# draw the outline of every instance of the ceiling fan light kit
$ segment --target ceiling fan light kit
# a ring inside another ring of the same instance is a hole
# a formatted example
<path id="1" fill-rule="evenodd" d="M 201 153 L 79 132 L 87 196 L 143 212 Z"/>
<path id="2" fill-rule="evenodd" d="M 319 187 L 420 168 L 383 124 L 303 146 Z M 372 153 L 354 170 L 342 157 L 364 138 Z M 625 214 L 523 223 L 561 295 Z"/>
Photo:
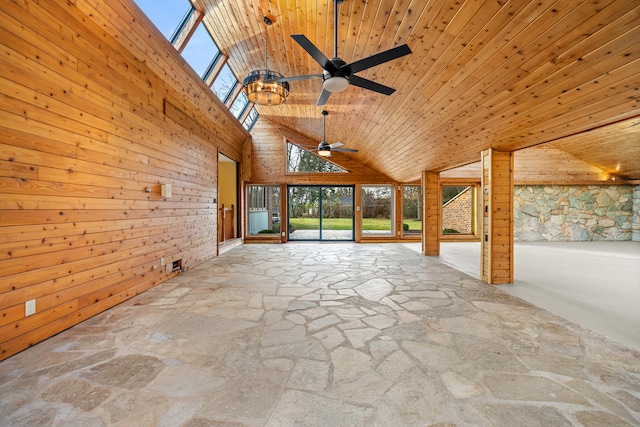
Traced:
<path id="1" fill-rule="evenodd" d="M 268 59 L 267 34 L 265 34 L 265 68 L 262 70 L 252 70 L 243 80 L 242 85 L 242 89 L 250 102 L 260 105 L 278 105 L 284 103 L 289 94 L 289 82 L 283 81 L 284 76 L 274 71 L 268 70 L 267 57 Z M 265 16 L 262 21 L 268 26 L 272 25 L 272 20 Z"/>
<path id="2" fill-rule="evenodd" d="M 337 93 L 342 92 L 347 89 L 349 84 L 349 80 L 345 77 L 337 76 L 330 76 L 323 81 L 323 88 L 328 91 L 332 93 Z"/>
<path id="3" fill-rule="evenodd" d="M 330 145 L 326 141 L 322 141 L 318 146 L 318 155 L 325 157 L 330 157 L 331 155 L 331 150 Z"/>

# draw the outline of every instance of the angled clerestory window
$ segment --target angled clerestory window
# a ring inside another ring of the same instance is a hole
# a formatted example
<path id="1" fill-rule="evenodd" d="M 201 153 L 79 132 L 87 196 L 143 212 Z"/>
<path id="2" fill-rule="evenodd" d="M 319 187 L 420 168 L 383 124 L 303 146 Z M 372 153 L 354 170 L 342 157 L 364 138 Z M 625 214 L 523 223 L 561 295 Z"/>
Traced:
<path id="1" fill-rule="evenodd" d="M 219 50 L 203 23 L 200 23 L 186 45 L 182 52 L 182 56 L 197 73 L 200 77 L 204 79 L 213 62 L 220 58 Z"/>
<path id="2" fill-rule="evenodd" d="M 287 141 L 287 163 L 286 168 L 287 172 L 310 173 L 347 173 L 348 171 L 323 158 L 312 153 L 306 149 Z"/>
<path id="3" fill-rule="evenodd" d="M 233 103 L 230 108 L 231 113 L 238 119 L 240 118 L 249 106 L 250 103 L 249 100 L 244 92 L 240 92 L 236 99 Z"/>
<path id="4" fill-rule="evenodd" d="M 194 9 L 188 0 L 134 0 L 138 6 L 147 16 L 167 39 L 172 42 L 172 38 L 178 33 L 179 26 L 188 20 L 189 15 L 193 13 Z"/>
<path id="5" fill-rule="evenodd" d="M 259 117 L 259 115 L 255 107 L 252 107 L 249 113 L 245 119 L 243 123 L 243 127 L 248 131 L 250 132 L 257 121 Z"/>
<path id="6" fill-rule="evenodd" d="M 258 118 L 257 112 L 244 93 L 240 92 L 239 88 L 240 82 L 226 62 L 227 58 L 221 52 L 211 34 L 207 29 L 201 15 L 188 0 L 135 0 L 135 2 L 161 32 L 178 50 L 186 61 L 207 85 L 211 85 L 211 89 L 222 102 L 229 107 L 230 111 L 242 124 L 245 129 L 250 130 Z M 188 35 L 192 26 L 198 24 L 190 37 Z M 182 16 L 181 21 L 176 18 Z"/>
<path id="7" fill-rule="evenodd" d="M 221 71 L 219 75 L 214 82 L 212 86 L 213 91 L 223 103 L 227 102 L 230 95 L 233 91 L 238 82 L 228 65 L 225 64 Z"/>

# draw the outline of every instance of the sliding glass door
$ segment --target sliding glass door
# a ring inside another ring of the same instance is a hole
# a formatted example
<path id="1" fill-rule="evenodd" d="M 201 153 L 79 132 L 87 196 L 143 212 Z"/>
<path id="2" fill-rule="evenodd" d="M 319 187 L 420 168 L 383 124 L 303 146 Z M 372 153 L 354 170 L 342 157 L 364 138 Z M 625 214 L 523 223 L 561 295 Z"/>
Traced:
<path id="1" fill-rule="evenodd" d="M 287 220 L 288 240 L 318 240 L 327 241 L 354 240 L 354 186 L 288 186 L 288 216 Z"/>

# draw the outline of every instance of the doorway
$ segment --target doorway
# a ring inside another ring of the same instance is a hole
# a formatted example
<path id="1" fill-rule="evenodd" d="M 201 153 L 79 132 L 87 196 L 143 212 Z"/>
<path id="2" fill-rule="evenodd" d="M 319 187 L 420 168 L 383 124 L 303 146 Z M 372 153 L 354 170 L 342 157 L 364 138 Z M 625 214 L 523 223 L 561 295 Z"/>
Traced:
<path id="1" fill-rule="evenodd" d="M 355 221 L 354 210 L 354 186 L 310 186 L 292 185 L 288 187 L 287 208 L 287 240 L 336 241 L 354 241 L 354 225 Z"/>
<path id="2" fill-rule="evenodd" d="M 241 242 L 238 226 L 239 211 L 238 198 L 238 166 L 236 162 L 219 152 L 218 157 L 218 214 L 217 227 L 218 249 L 219 254 L 223 252 L 229 248 L 234 247 Z"/>

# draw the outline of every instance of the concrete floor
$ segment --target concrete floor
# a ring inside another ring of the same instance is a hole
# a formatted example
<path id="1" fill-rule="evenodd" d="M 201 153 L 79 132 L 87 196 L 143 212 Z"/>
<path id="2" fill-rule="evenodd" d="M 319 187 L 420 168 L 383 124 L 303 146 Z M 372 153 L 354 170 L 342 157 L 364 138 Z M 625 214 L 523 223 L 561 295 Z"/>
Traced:
<path id="1" fill-rule="evenodd" d="M 164 283 L 0 363 L 0 426 L 79 426 L 256 427 L 260 426 L 465 427 L 591 427 L 640 425 L 640 352 L 560 317 L 449 266 L 436 257 L 425 257 L 401 244 L 293 243 L 281 245 L 243 245 L 189 270 Z"/>
<path id="2" fill-rule="evenodd" d="M 640 350 L 640 242 L 625 241 L 621 242 L 516 242 L 514 246 L 514 284 L 498 286 L 507 292 L 638 350 Z M 480 243 L 458 242 L 441 243 L 440 260 L 478 279 L 480 272 Z M 412 244 L 411 248 L 420 252 L 421 246 L 417 244 Z"/>

